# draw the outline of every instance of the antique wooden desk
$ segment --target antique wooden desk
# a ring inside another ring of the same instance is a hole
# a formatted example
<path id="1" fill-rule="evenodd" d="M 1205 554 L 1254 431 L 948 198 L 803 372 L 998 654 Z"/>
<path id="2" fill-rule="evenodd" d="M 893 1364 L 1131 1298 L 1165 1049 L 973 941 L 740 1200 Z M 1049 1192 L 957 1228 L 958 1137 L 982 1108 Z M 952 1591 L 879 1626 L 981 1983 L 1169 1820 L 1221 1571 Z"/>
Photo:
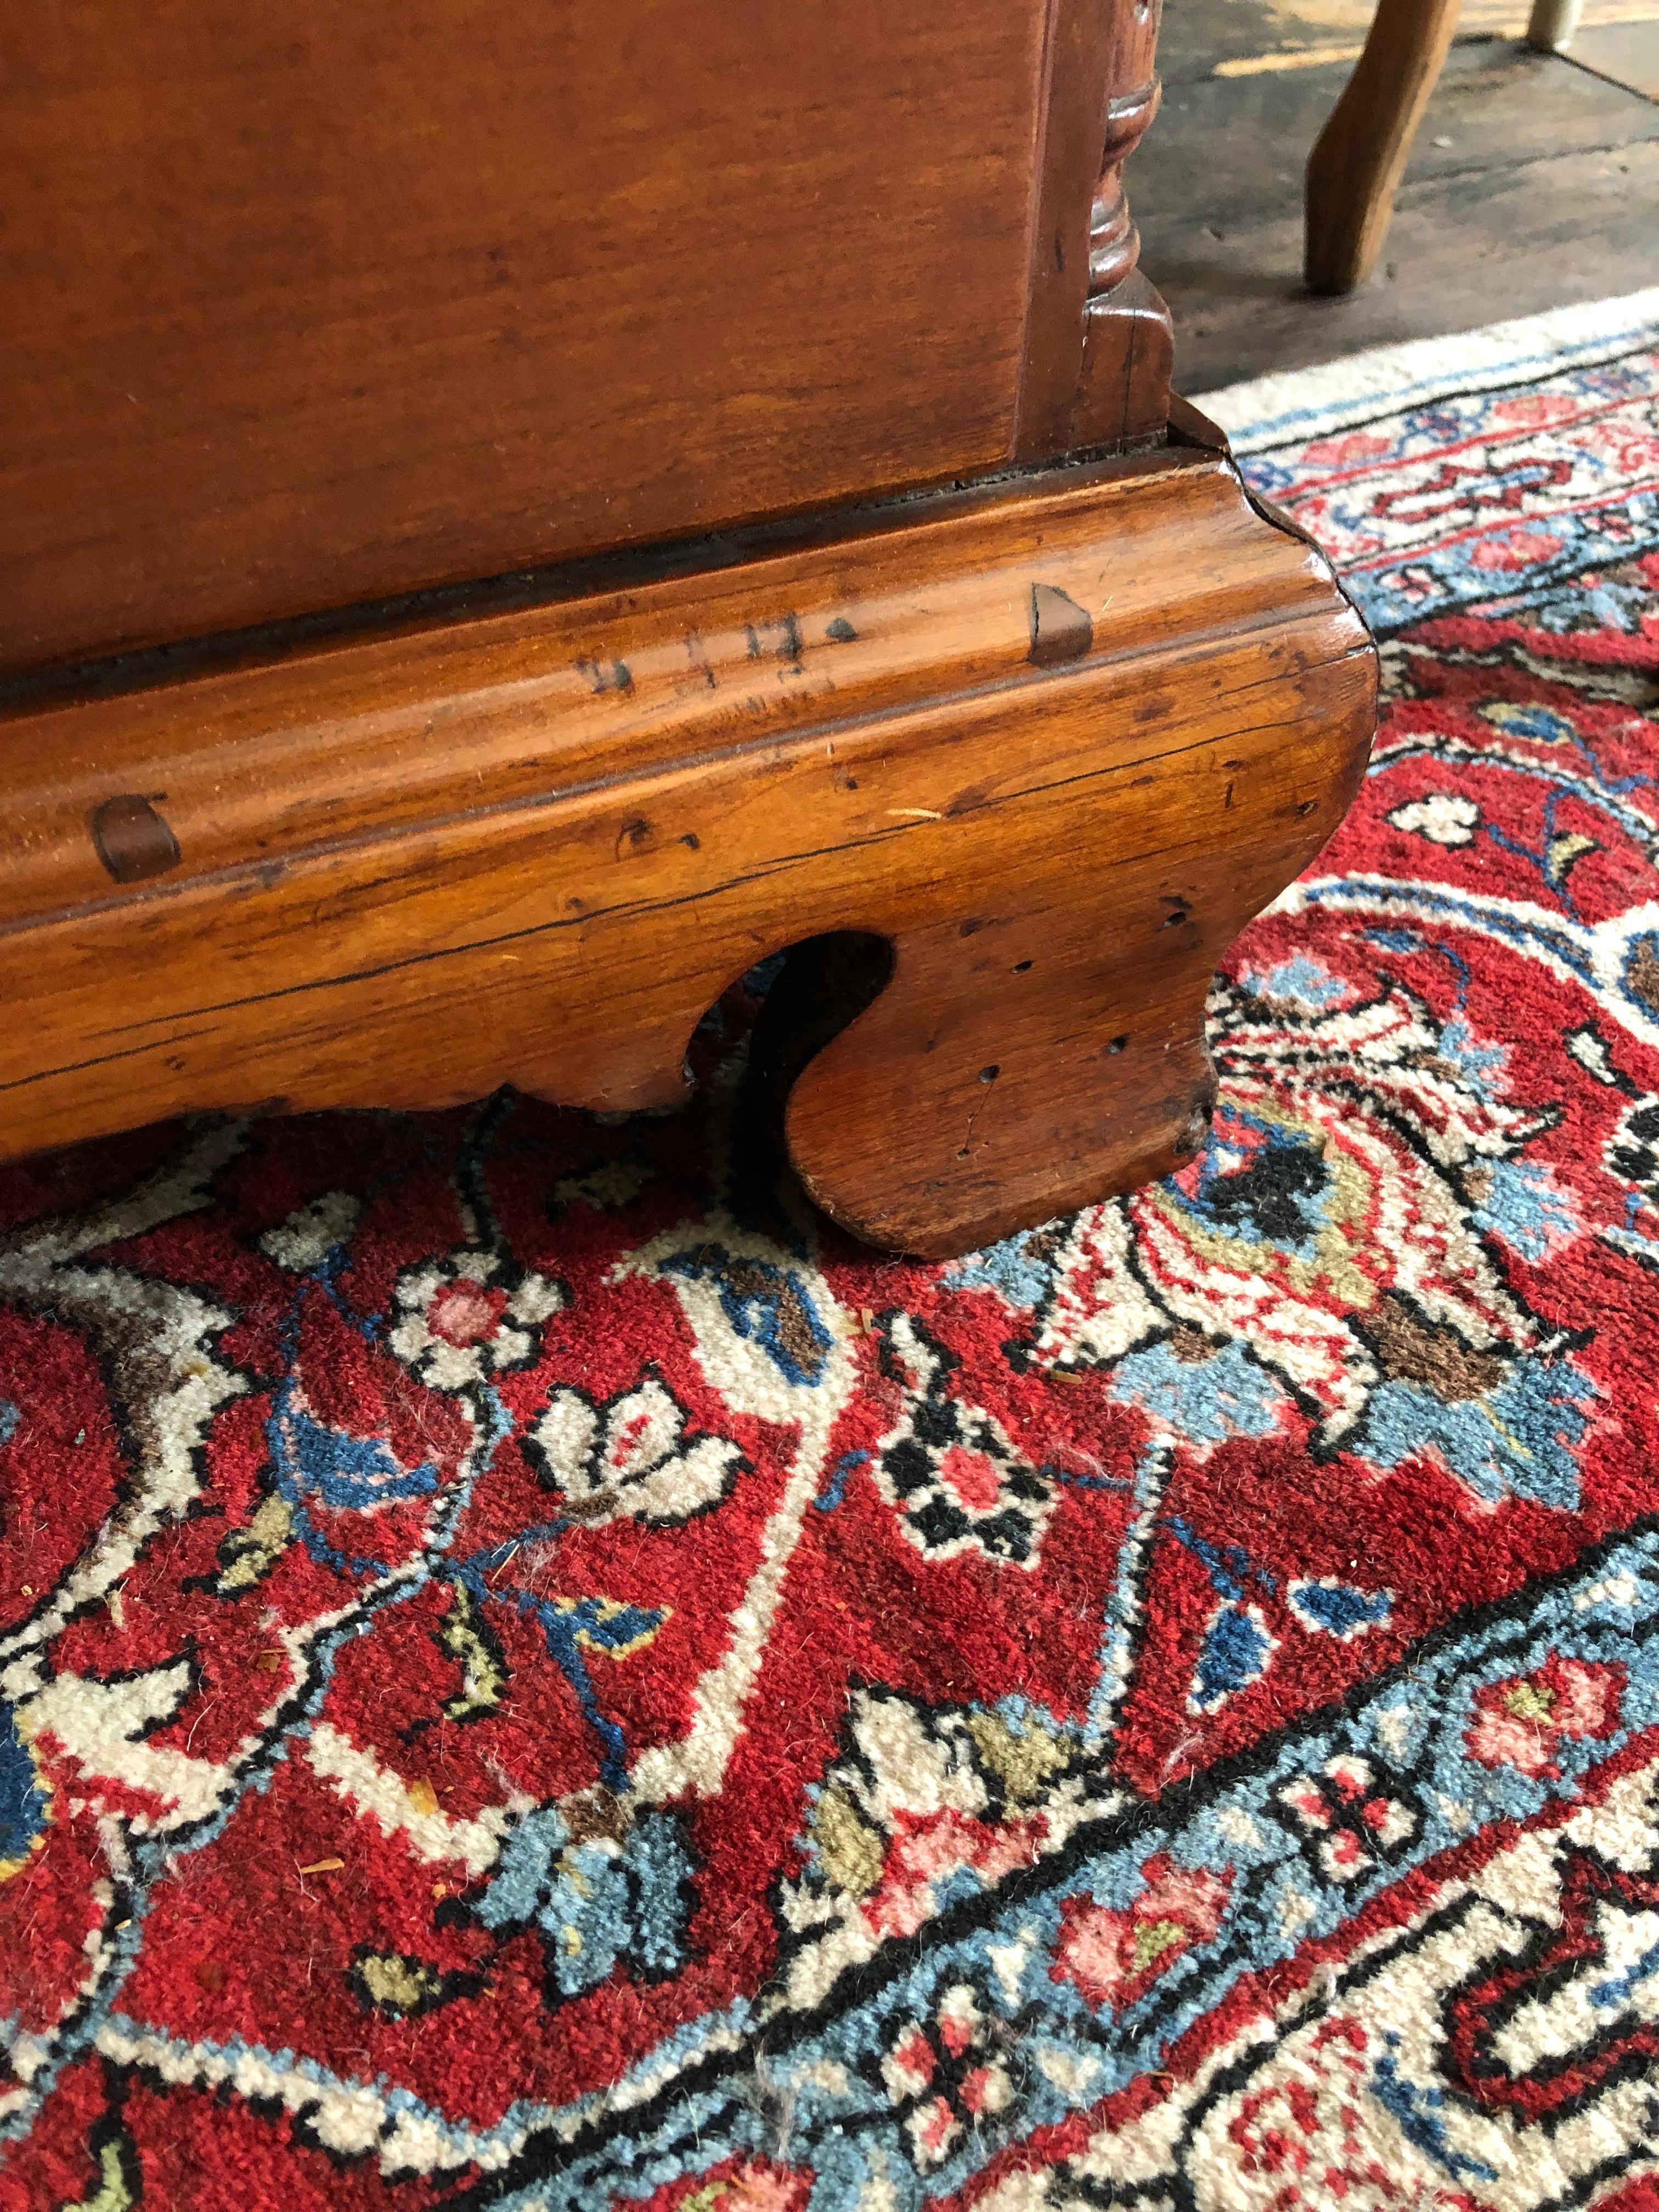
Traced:
<path id="1" fill-rule="evenodd" d="M 0 25 L 0 1155 L 194 1109 L 442 1103 L 511 1081 L 569 1104 L 627 1109 L 678 1096 L 687 1038 L 710 1001 L 763 954 L 794 947 L 757 1054 L 786 1087 L 787 1145 L 812 1196 L 862 1237 L 929 1254 L 956 1250 L 1172 1168 L 1200 1144 L 1212 1095 L 1201 1009 L 1216 955 L 1327 838 L 1356 786 L 1373 721 L 1373 651 L 1319 555 L 1249 499 L 1213 433 L 1170 397 L 1170 328 L 1137 262 L 1120 171 L 1156 109 L 1152 0 L 553 0 L 222 10 L 194 0 L 59 0 Z"/>

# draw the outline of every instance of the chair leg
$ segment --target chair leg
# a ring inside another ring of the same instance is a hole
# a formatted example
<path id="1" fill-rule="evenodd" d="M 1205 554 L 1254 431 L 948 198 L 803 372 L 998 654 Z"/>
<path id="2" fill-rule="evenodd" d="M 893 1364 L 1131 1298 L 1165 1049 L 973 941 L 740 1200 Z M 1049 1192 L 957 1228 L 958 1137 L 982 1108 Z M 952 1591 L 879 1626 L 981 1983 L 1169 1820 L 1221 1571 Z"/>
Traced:
<path id="1" fill-rule="evenodd" d="M 1393 203 L 1422 114 L 1437 82 L 1457 22 L 1460 0 L 1380 0 L 1362 56 L 1310 157 L 1306 175 L 1306 276 L 1310 289 L 1324 294 L 1346 294 L 1365 282 L 1376 265 L 1392 210 Z"/>
<path id="2" fill-rule="evenodd" d="M 1569 46 L 1578 28 L 1584 0 L 1534 0 L 1526 34 L 1526 43 L 1534 50 L 1545 52 L 1563 52 Z"/>

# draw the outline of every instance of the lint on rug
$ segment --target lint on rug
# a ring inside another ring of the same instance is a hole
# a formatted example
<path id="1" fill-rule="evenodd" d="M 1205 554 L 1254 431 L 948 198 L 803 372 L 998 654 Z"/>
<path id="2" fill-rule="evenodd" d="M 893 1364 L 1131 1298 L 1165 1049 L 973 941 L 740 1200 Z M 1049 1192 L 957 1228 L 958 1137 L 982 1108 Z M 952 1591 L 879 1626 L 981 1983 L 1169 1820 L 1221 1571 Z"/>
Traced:
<path id="1" fill-rule="evenodd" d="M 1507 2212 L 1659 2203 L 1659 295 L 1221 395 L 1252 478 L 1329 546 L 1384 642 L 1388 709 L 1366 790 L 1316 869 L 1245 933 L 1213 991 L 1220 1105 L 1206 1151 L 1178 1178 L 946 1267 L 894 1262 L 846 1243 L 758 1179 L 737 1099 L 750 997 L 734 993 L 699 1039 L 705 1087 L 687 1115 L 603 1124 L 503 1095 L 467 1112 L 173 1126 L 0 1174 L 0 2003 L 5 2210 L 910 2212 L 915 2208 Z"/>

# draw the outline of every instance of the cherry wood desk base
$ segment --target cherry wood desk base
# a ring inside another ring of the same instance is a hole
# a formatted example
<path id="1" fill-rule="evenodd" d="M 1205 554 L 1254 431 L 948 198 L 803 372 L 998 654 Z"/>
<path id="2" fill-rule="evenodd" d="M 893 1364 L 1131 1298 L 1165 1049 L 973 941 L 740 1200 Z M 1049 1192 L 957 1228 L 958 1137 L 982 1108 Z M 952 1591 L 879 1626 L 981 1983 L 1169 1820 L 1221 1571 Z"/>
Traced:
<path id="1" fill-rule="evenodd" d="M 1330 835 L 1358 785 L 1374 721 L 1374 648 L 1318 553 L 1249 499 L 1229 459 L 1176 408 L 1189 443 L 1024 474 L 678 554 L 591 563 L 534 603 L 352 635 L 142 687 L 40 695 L 0 723 L 9 862 L 0 884 L 0 1157 L 198 1109 L 444 1105 L 510 1083 L 569 1105 L 614 1110 L 665 1105 L 683 1093 L 688 1039 L 720 992 L 764 956 L 796 946 L 755 1051 L 782 1090 L 787 1149 L 811 1198 L 862 1238 L 933 1256 L 954 1253 L 1175 1168 L 1200 1145 L 1213 1095 L 1201 1024 L 1217 956 Z"/>

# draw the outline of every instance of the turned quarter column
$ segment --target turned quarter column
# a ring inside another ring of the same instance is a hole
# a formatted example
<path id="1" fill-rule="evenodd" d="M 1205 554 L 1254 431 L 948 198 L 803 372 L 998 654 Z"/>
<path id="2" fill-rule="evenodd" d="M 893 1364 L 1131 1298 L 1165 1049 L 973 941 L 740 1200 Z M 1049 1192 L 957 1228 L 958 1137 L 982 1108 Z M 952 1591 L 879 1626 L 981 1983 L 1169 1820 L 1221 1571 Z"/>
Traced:
<path id="1" fill-rule="evenodd" d="M 1073 446 L 1108 445 L 1125 449 L 1158 442 L 1166 432 L 1174 350 L 1170 318 L 1164 302 L 1138 268 L 1139 240 L 1124 186 L 1123 168 L 1156 115 L 1162 89 L 1154 66 L 1161 0 L 1113 0 L 1108 12 L 1108 73 L 1102 163 L 1092 203 L 1083 362 L 1073 425 Z"/>
<path id="2" fill-rule="evenodd" d="M 1160 0 L 1053 0 L 1046 67 L 1043 155 L 1034 245 L 1026 363 L 1014 458 L 1034 460 L 1085 449 L 1127 449 L 1159 443 L 1166 432 L 1173 346 L 1168 309 L 1137 266 L 1139 241 L 1124 188 L 1123 168 L 1157 113 L 1160 88 L 1154 67 Z"/>
<path id="3" fill-rule="evenodd" d="M 1123 167 L 1157 114 L 1162 88 L 1154 68 L 1160 0 L 1130 0 L 1112 9 L 1108 63 L 1108 90 L 1102 167 L 1091 209 L 1089 293 L 1091 304 L 1114 289 L 1135 270 L 1138 260 L 1139 236 L 1131 217 L 1122 176 Z"/>

